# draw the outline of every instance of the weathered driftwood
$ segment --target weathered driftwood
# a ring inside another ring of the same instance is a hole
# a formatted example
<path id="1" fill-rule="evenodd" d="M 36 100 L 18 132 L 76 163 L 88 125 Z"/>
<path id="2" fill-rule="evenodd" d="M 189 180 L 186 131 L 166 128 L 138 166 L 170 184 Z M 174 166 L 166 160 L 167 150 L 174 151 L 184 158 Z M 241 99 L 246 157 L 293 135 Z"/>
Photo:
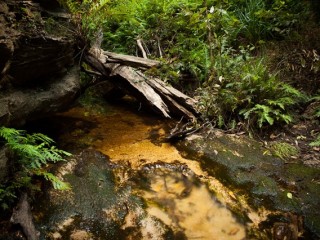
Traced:
<path id="1" fill-rule="evenodd" d="M 141 39 L 137 39 L 137 43 L 138 47 L 140 50 L 143 56 L 143 58 L 147 59 L 147 54 L 143 46 L 143 41 Z"/>
<path id="2" fill-rule="evenodd" d="M 19 224 L 22 228 L 23 232 L 28 240 L 35 240 L 39 239 L 39 235 L 37 231 L 33 222 L 31 211 L 31 209 L 28 201 L 28 197 L 26 193 L 23 193 L 16 208 L 14 210 L 11 218 L 11 222 L 15 224 Z"/>
<path id="3" fill-rule="evenodd" d="M 149 68 L 154 67 L 160 65 L 160 62 L 158 61 L 145 58 L 138 57 L 121 54 L 114 53 L 112 52 L 104 51 L 103 54 L 107 57 L 106 62 L 113 63 L 118 63 L 129 66 L 140 68 Z"/>
<path id="4" fill-rule="evenodd" d="M 181 92 L 166 84 L 159 79 L 145 75 L 141 70 L 140 70 L 131 66 L 149 67 L 156 66 L 157 61 L 136 57 L 122 55 L 118 58 L 120 63 L 114 63 L 112 60 L 110 61 L 112 55 L 114 60 L 120 54 L 117 54 L 106 52 L 100 49 L 91 49 L 85 56 L 85 61 L 94 69 L 110 79 L 114 84 L 127 91 L 139 100 L 143 104 L 149 105 L 155 111 L 168 118 L 175 116 L 179 117 L 183 117 L 187 119 L 194 119 L 199 115 L 195 109 L 195 100 L 187 96 Z"/>
<path id="5" fill-rule="evenodd" d="M 165 140 L 168 141 L 172 142 L 178 140 L 183 139 L 188 136 L 197 132 L 210 125 L 210 122 L 206 122 L 199 126 L 197 126 L 193 123 L 192 122 L 188 122 L 182 125 L 182 121 L 179 121 L 177 125 L 171 130 L 169 135 L 167 136 L 166 136 Z"/>

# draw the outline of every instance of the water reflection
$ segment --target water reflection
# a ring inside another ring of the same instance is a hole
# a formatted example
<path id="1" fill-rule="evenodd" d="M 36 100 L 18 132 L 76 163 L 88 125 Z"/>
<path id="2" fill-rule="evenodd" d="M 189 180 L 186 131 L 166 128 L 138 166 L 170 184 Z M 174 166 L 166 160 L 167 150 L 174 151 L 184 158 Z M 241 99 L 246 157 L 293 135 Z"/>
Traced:
<path id="1" fill-rule="evenodd" d="M 160 238 L 162 230 L 154 226 L 163 226 L 173 232 L 174 239 L 205 239 L 212 240 L 217 239 L 221 240 L 226 239 L 245 239 L 245 227 L 239 223 L 229 210 L 223 205 L 216 201 L 213 195 L 204 184 L 199 181 L 198 175 L 206 176 L 206 172 L 201 169 L 198 162 L 189 160 L 182 157 L 174 146 L 167 143 L 155 143 L 153 136 L 161 138 L 164 134 L 167 123 L 150 116 L 141 116 L 122 108 L 112 109 L 112 114 L 97 114 L 89 113 L 82 108 L 73 108 L 67 112 L 59 115 L 50 124 L 60 129 L 60 134 L 57 138 L 61 146 L 67 146 L 71 149 L 90 148 L 100 151 L 109 156 L 111 161 L 124 166 L 124 169 L 132 169 L 138 173 L 138 177 L 134 177 L 134 193 L 144 198 L 147 204 L 146 209 L 129 212 L 121 229 L 140 228 L 140 233 L 138 239 L 168 239 Z M 123 179 L 119 181 L 122 185 L 131 178 L 123 172 L 121 175 Z M 166 162 L 167 167 L 160 165 Z M 67 123 L 62 119 L 70 119 Z M 149 164 L 152 168 L 144 167 Z M 160 234 L 155 234 L 158 229 Z M 169 165 L 179 167 L 168 167 Z"/>
<path id="2" fill-rule="evenodd" d="M 184 173 L 170 169 L 162 168 L 158 168 L 154 170 L 146 172 L 143 181 L 148 181 L 148 188 L 140 192 L 143 197 L 147 201 L 148 205 L 147 210 L 148 214 L 160 220 L 172 229 L 177 233 L 183 234 L 185 239 L 205 239 L 212 240 L 217 239 L 221 240 L 226 239 L 245 239 L 245 232 L 243 226 L 238 223 L 230 211 L 216 201 L 205 185 L 196 180 L 194 176 L 189 176 Z"/>

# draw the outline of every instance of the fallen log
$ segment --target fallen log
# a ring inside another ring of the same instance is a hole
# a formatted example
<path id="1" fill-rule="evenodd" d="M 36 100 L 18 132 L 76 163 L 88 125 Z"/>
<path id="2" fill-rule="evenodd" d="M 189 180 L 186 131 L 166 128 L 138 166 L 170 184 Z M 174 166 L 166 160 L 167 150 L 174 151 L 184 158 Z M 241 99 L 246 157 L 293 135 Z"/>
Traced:
<path id="1" fill-rule="evenodd" d="M 186 119 L 196 119 L 199 115 L 195 107 L 196 101 L 169 85 L 157 78 L 145 75 L 140 68 L 149 68 L 157 65 L 159 62 L 152 60 L 107 52 L 100 49 L 94 49 L 90 49 L 84 56 L 86 63 L 91 66 L 94 70 L 99 72 L 114 84 L 138 99 L 141 103 L 149 106 L 156 112 L 167 118 L 176 117 L 183 117 Z M 109 58 L 118 59 L 117 63 Z"/>

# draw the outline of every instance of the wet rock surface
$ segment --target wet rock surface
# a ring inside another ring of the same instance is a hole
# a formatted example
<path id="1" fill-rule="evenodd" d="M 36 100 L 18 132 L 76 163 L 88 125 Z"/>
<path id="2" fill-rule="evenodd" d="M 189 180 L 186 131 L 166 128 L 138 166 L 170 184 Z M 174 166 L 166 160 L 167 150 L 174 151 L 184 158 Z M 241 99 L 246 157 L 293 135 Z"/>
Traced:
<path id="1" fill-rule="evenodd" d="M 237 195 L 244 195 L 249 192 L 248 201 L 257 209 L 262 208 L 266 208 L 275 212 L 269 215 L 269 220 L 266 220 L 266 224 L 261 223 L 265 230 L 268 229 L 270 238 L 278 229 L 283 229 L 282 234 L 287 230 L 287 239 L 296 239 L 300 236 L 306 239 L 311 238 L 316 239 L 320 238 L 320 215 L 317 213 L 320 208 L 320 170 L 306 166 L 299 162 L 293 163 L 286 163 L 284 160 L 263 154 L 262 148 L 258 143 L 246 138 L 233 135 L 227 135 L 217 132 L 213 133 L 204 133 L 190 136 L 185 141 L 181 141 L 177 146 L 188 158 L 199 159 L 203 168 L 207 170 L 210 175 L 214 175 L 226 185 L 232 187 Z M 298 224 L 298 220 L 292 221 L 295 219 L 303 219 L 303 230 Z M 281 222 L 287 227 L 278 227 Z M 296 217 L 288 217 L 288 213 Z M 290 224 L 295 226 L 295 228 L 289 227 Z"/>
<path id="2" fill-rule="evenodd" d="M 105 221 L 102 216 L 107 216 L 114 224 L 111 233 L 95 230 L 98 235 L 91 235 L 93 231 L 91 226 L 100 226 L 91 218 L 82 218 L 83 214 L 70 214 L 67 210 L 64 218 L 56 221 L 53 216 L 52 223 L 40 221 L 44 232 L 56 238 L 70 236 L 87 235 L 94 239 L 100 239 L 94 236 L 114 233 L 121 239 L 188 239 L 199 238 L 211 240 L 213 235 L 218 239 L 317 239 L 318 208 L 317 179 L 319 173 L 305 166 L 295 169 L 300 164 L 285 161 L 264 154 L 259 143 L 232 135 L 220 134 L 216 132 L 190 136 L 186 141 L 181 141 L 177 146 L 181 153 L 172 145 L 160 139 L 165 139 L 165 128 L 168 124 L 149 115 L 137 114 L 129 107 L 130 111 L 124 106 L 104 105 L 104 111 L 97 111 L 92 107 L 84 109 L 78 106 L 45 121 L 44 128 L 49 124 L 57 142 L 65 149 L 78 155 L 80 150 L 90 148 L 110 156 L 97 165 L 108 168 L 111 175 L 110 189 L 116 189 L 110 198 L 119 200 L 117 193 L 126 192 L 128 201 L 118 201 L 119 205 L 105 207 L 107 214 L 96 208 L 95 219 L 99 219 L 99 223 Z M 64 175 L 68 181 L 78 183 L 81 192 L 86 183 L 99 184 L 98 180 L 82 180 L 88 177 L 86 165 L 91 164 L 90 157 L 77 158 L 79 163 L 74 165 L 74 177 Z M 61 230 L 57 227 L 70 218 L 73 223 L 65 230 Z M 37 216 L 47 215 L 54 216 L 55 212 L 54 207 L 52 212 L 38 211 Z M 85 190 L 84 196 L 93 195 L 93 192 Z M 89 203 L 97 198 L 92 197 L 85 201 Z M 74 205 L 68 204 L 66 209 L 71 209 Z M 98 169 L 92 165 L 89 169 Z M 94 172 L 96 177 L 102 176 Z M 110 202 L 97 200 L 96 202 Z M 39 120 L 36 125 L 40 127 Z"/>
<path id="3" fill-rule="evenodd" d="M 125 172 L 122 166 L 115 165 L 108 160 L 108 157 L 94 150 L 87 150 L 82 152 L 58 170 L 60 175 L 71 184 L 72 190 L 65 192 L 60 192 L 52 190 L 44 197 L 37 207 L 36 222 L 41 232 L 41 239 L 124 239 L 128 236 L 142 236 L 138 225 L 129 223 L 139 221 L 143 218 L 145 213 L 143 209 L 144 203 L 142 199 L 132 194 L 131 187 L 129 183 L 121 184 L 119 180 Z M 160 222 L 153 220 L 159 229 L 160 233 L 160 237 L 168 231 L 163 226 Z M 157 234 L 149 232 L 145 234 Z"/>
<path id="4" fill-rule="evenodd" d="M 114 239 L 121 239 L 121 231 L 120 226 L 121 222 L 127 213 L 126 204 L 133 204 L 134 199 L 126 195 L 126 187 L 116 189 L 115 177 L 112 171 L 112 166 L 107 157 L 98 152 L 92 151 L 84 151 L 58 170 L 60 175 L 71 184 L 72 190 L 65 192 L 50 190 L 38 206 L 39 212 L 36 216 L 36 221 L 41 232 L 41 239 L 77 239 L 76 236 L 85 235 L 106 238 L 107 236 Z"/>
<path id="5" fill-rule="evenodd" d="M 58 79 L 44 88 L 40 88 L 20 90 L 16 89 L 6 93 L 2 93 L 0 97 L 0 125 L 21 126 L 28 120 L 34 119 L 45 116 L 47 114 L 59 111 L 72 102 L 75 98 L 80 88 L 79 72 L 78 67 L 74 67 L 69 70 L 65 76 Z"/>
<path id="6" fill-rule="evenodd" d="M 145 165 L 139 170 L 131 170 L 127 164 L 113 164 L 108 157 L 95 150 L 84 150 L 58 169 L 58 175 L 71 184 L 72 190 L 65 192 L 51 190 L 43 196 L 36 206 L 34 213 L 37 226 L 41 233 L 40 239 L 153 239 L 157 240 L 164 239 L 191 239 L 197 237 L 203 239 L 211 239 L 215 236 L 219 239 L 242 239 L 245 235 L 245 229 L 226 208 L 214 199 L 214 195 L 210 193 L 207 187 L 198 180 L 196 176 L 187 166 L 179 164 L 166 164 L 161 162 Z M 207 203 L 195 201 L 199 199 Z"/>

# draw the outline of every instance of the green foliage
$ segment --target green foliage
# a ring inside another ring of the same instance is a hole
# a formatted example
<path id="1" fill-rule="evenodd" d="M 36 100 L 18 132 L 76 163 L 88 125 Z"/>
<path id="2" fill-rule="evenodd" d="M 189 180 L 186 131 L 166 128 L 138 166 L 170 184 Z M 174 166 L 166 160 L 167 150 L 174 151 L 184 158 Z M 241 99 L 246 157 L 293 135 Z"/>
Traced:
<path id="1" fill-rule="evenodd" d="M 177 59 L 174 71 L 179 73 L 190 72 L 199 79 L 202 79 L 206 68 L 208 67 L 208 47 L 206 43 L 207 26 L 206 22 L 206 8 L 202 7 L 202 1 L 192 1 L 182 0 L 168 1 L 164 0 L 158 1 L 138 1 L 132 0 L 128 1 L 114 3 L 111 15 L 104 29 L 105 37 L 104 48 L 119 52 L 130 54 L 136 54 L 137 50 L 136 43 L 137 39 L 142 39 L 149 55 L 153 57 L 162 57 L 173 63 L 172 59 Z"/>
<path id="2" fill-rule="evenodd" d="M 268 39 L 286 35 L 293 29 L 304 14 L 300 9 L 307 9 L 301 7 L 301 1 L 295 0 L 276 1 L 252 0 L 240 0 L 222 1 L 210 0 L 205 2 L 198 0 L 193 1 L 183 0 L 177 0 L 169 1 L 165 0 L 151 1 L 126 0 L 112 2 L 109 6 L 109 14 L 104 23 L 104 48 L 112 51 L 136 55 L 139 51 L 136 44 L 137 39 L 142 39 L 148 54 L 152 57 L 165 59 L 173 67 L 161 69 L 163 75 L 181 75 L 190 74 L 200 82 L 206 81 L 214 69 L 211 67 L 217 64 L 216 55 L 225 52 L 224 47 L 235 47 L 244 43 L 256 43 Z M 179 78 L 173 77 L 174 81 Z"/>
<path id="3" fill-rule="evenodd" d="M 320 104 L 318 104 L 318 108 L 317 106 L 313 113 L 313 116 L 316 117 L 320 118 Z M 320 103 L 320 95 L 317 95 L 315 96 L 310 99 L 311 101 L 315 101 Z"/>
<path id="4" fill-rule="evenodd" d="M 241 34 L 251 42 L 266 38 L 268 34 L 268 26 L 271 24 L 266 21 L 261 16 L 264 11 L 266 5 L 264 0 L 247 0 L 245 5 L 240 9 L 237 12 L 237 14 L 241 23 L 241 25 L 240 34 Z"/>
<path id="5" fill-rule="evenodd" d="M 269 73 L 266 59 L 255 57 L 253 53 L 264 42 L 270 39 L 277 39 L 286 35 L 296 27 L 306 14 L 307 5 L 297 0 L 278 0 L 274 1 L 254 0 L 240 0 L 220 1 L 214 0 L 202 1 L 174 0 L 170 1 L 166 0 L 151 1 L 147 0 L 100 1 L 88 0 L 79 2 L 74 0 L 59 0 L 66 5 L 75 16 L 81 16 L 83 28 L 92 38 L 99 28 L 103 27 L 104 37 L 103 48 L 112 51 L 136 55 L 140 52 L 135 41 L 141 40 L 148 55 L 152 58 L 161 58 L 164 64 L 162 68 L 157 70 L 150 70 L 151 74 L 159 74 L 169 81 L 173 82 L 181 80 L 182 76 L 191 75 L 198 82 L 197 86 L 202 86 L 199 90 L 199 108 L 207 117 L 215 119 L 217 125 L 229 128 L 234 126 L 240 121 L 245 120 L 249 126 L 258 127 L 280 123 L 290 123 L 293 119 L 289 110 L 304 97 L 301 93 L 289 85 L 281 82 L 278 78 L 276 73 Z"/>
<path id="6" fill-rule="evenodd" d="M 270 2 L 262 0 L 237 0 L 225 1 L 209 0 L 204 2 L 199 0 L 192 1 L 184 0 L 159 0 L 155 1 L 143 0 L 124 0 L 120 1 L 100 0 L 87 0 L 83 1 L 67 0 L 59 0 L 60 3 L 69 9 L 80 27 L 77 31 L 91 41 L 98 39 L 97 35 L 102 28 L 104 35 L 103 47 L 111 51 L 131 54 L 135 54 L 139 52 L 136 41 L 141 39 L 148 55 L 154 58 L 163 58 L 174 67 L 168 69 L 164 68 L 160 71 L 165 74 L 182 76 L 189 73 L 200 82 L 207 80 L 215 63 L 215 55 L 223 50 L 221 44 L 222 39 L 225 46 L 231 47 L 243 42 L 255 43 L 262 40 L 288 32 L 295 24 L 301 13 L 300 1 L 294 0 L 276 1 Z M 177 76 L 169 79 L 178 80 Z"/>
<path id="7" fill-rule="evenodd" d="M 40 176 L 51 182 L 55 189 L 65 190 L 71 188 L 68 184 L 63 182 L 58 178 L 44 169 L 51 162 L 55 163 L 64 160 L 63 156 L 70 156 L 71 154 L 65 151 L 59 149 L 51 145 L 55 142 L 45 135 L 39 133 L 31 134 L 31 135 L 22 130 L 17 130 L 12 128 L 0 127 L 0 137 L 5 140 L 6 145 L 13 153 L 15 157 L 15 163 L 14 161 L 15 171 L 13 178 L 0 185 L 0 202 L 4 208 L 6 207 L 9 202 L 13 200 L 17 191 L 22 188 L 34 188 L 31 182 L 33 176 Z"/>
<path id="8" fill-rule="evenodd" d="M 299 152 L 297 148 L 285 142 L 274 142 L 269 148 L 269 149 L 272 154 L 273 155 L 282 159 L 286 159 L 292 157 L 292 156 L 296 156 Z"/>
<path id="9" fill-rule="evenodd" d="M 241 29 L 239 30 L 239 34 L 244 37 L 252 43 L 255 43 L 261 40 L 273 39 L 281 37 L 286 36 L 294 29 L 300 20 L 306 16 L 307 10 L 301 11 L 301 9 L 308 9 L 308 6 L 300 1 L 296 0 L 278 0 L 274 1 L 256 0 L 245 0 L 247 1 L 242 1 L 243 3 L 242 7 L 235 11 L 238 18 L 239 18 Z"/>
<path id="10" fill-rule="evenodd" d="M 63 155 L 70 156 L 70 153 L 58 149 L 54 146 L 50 146 L 55 142 L 52 139 L 40 133 L 36 133 L 31 135 L 22 130 L 18 130 L 11 128 L 0 127 L 0 136 L 6 140 L 6 145 L 17 154 L 19 158 L 19 162 L 27 169 L 40 169 L 44 165 L 45 165 L 49 162 L 54 162 L 63 161 Z"/>
<path id="11" fill-rule="evenodd" d="M 315 147 L 319 147 L 320 145 L 320 134 L 319 134 L 316 139 L 309 144 L 310 146 Z"/>
<path id="12" fill-rule="evenodd" d="M 202 89 L 201 88 L 199 107 L 204 114 L 210 118 L 214 118 L 218 126 L 222 127 L 223 125 L 228 128 L 230 123 L 237 122 L 243 119 L 247 121 L 248 126 L 261 128 L 266 125 L 272 125 L 276 122 L 281 122 L 290 123 L 293 119 L 290 113 L 290 108 L 306 97 L 303 94 L 289 85 L 279 81 L 276 74 L 270 74 L 267 69 L 264 58 L 256 59 L 249 58 L 248 53 L 249 50 L 241 49 L 240 54 L 236 53 L 231 49 L 227 49 L 216 58 L 215 73 Z"/>
<path id="13" fill-rule="evenodd" d="M 99 32 L 106 20 L 109 14 L 108 9 L 109 4 L 110 0 L 85 0 L 81 1 L 71 0 L 58 0 L 59 3 L 66 8 L 71 12 L 73 18 L 73 22 L 76 24 L 76 28 L 74 30 L 77 35 L 79 39 L 85 42 L 80 44 L 87 44 L 95 41 L 98 36 Z"/>

